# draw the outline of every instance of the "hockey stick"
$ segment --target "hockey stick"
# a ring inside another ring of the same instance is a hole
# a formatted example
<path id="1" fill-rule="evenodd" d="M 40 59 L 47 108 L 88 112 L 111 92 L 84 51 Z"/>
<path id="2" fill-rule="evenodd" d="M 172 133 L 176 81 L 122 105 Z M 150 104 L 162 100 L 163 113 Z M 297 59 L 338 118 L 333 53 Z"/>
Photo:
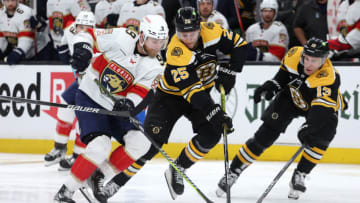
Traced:
<path id="1" fill-rule="evenodd" d="M 89 203 L 96 203 L 96 201 L 95 200 L 91 198 L 91 196 L 88 191 L 87 191 L 85 187 L 81 187 L 83 188 L 79 188 L 80 191 L 85 198 Z"/>
<path id="2" fill-rule="evenodd" d="M 245 36 L 245 33 L 243 25 L 241 18 L 240 12 L 238 6 L 237 7 L 238 3 L 238 0 L 234 0 L 234 4 L 237 16 L 241 31 L 242 31 L 242 36 Z"/>
<path id="3" fill-rule="evenodd" d="M 305 145 L 302 145 L 295 153 L 291 158 L 280 171 L 272 181 L 261 196 L 257 201 L 257 203 L 261 203 L 265 198 L 271 190 L 273 187 L 278 181 L 287 169 L 296 158 L 302 151 L 305 147 Z"/>
<path id="4" fill-rule="evenodd" d="M 230 172 L 228 156 L 228 147 L 227 134 L 227 130 L 225 126 L 223 133 L 223 138 L 224 154 L 225 172 L 226 182 L 225 180 L 226 188 L 227 203 L 231 203 L 231 199 L 230 186 L 228 182 L 229 178 L 229 172 Z M 222 110 L 225 112 L 226 112 L 225 95 L 225 90 L 223 86 L 224 85 L 220 85 L 221 101 Z"/>

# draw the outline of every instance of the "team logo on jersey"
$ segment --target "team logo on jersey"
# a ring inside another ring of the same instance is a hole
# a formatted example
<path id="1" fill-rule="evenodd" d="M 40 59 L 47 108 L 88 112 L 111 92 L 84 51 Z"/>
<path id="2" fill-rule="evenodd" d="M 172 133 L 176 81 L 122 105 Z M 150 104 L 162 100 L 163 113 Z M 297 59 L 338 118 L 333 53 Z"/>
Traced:
<path id="1" fill-rule="evenodd" d="M 25 20 L 24 22 L 24 26 L 26 29 L 30 29 L 31 28 L 30 25 L 30 20 Z"/>
<path id="2" fill-rule="evenodd" d="M 62 13 L 60 12 L 53 12 L 52 17 L 52 25 L 53 31 L 54 31 L 56 35 L 62 35 L 63 33 L 64 18 Z"/>
<path id="3" fill-rule="evenodd" d="M 136 19 L 130 18 L 132 19 L 128 19 L 124 24 L 124 28 L 125 27 L 137 33 L 139 33 L 139 31 L 140 21 Z"/>
<path id="4" fill-rule="evenodd" d="M 213 29 L 214 27 L 214 23 L 210 22 L 206 22 L 208 23 L 205 23 L 205 27 L 209 29 Z"/>
<path id="5" fill-rule="evenodd" d="M 122 92 L 128 88 L 130 84 L 132 84 L 134 77 L 132 74 L 123 67 L 116 63 L 112 61 L 104 68 L 104 69 L 100 77 L 101 85 L 107 89 L 110 93 L 115 94 Z"/>
<path id="6" fill-rule="evenodd" d="M 178 47 L 176 47 L 171 51 L 171 55 L 174 56 L 178 56 L 183 55 L 183 51 L 182 48 Z"/>
<path id="7" fill-rule="evenodd" d="M 18 33 L 10 32 L 3 32 L 3 34 L 8 42 L 12 47 L 15 47 L 17 44 Z"/>
<path id="8" fill-rule="evenodd" d="M 320 78 L 327 77 L 329 75 L 327 71 L 325 70 L 321 71 L 316 75 L 316 78 Z"/>
<path id="9" fill-rule="evenodd" d="M 287 55 L 289 56 L 287 57 L 290 57 L 294 55 L 298 49 L 299 48 L 293 48 L 289 50 Z"/>
<path id="10" fill-rule="evenodd" d="M 286 34 L 282 33 L 280 33 L 279 38 L 279 42 L 281 43 L 285 43 L 287 39 L 287 38 Z"/>

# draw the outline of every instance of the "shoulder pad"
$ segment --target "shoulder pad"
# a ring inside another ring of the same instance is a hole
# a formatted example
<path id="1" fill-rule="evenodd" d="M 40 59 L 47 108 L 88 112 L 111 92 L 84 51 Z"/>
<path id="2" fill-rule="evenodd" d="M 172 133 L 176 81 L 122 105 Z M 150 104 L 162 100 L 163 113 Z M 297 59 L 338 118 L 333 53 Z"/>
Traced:
<path id="1" fill-rule="evenodd" d="M 168 46 L 168 50 L 166 54 L 167 63 L 174 66 L 185 66 L 191 63 L 194 59 L 193 53 L 179 40 L 176 34 L 172 37 L 172 38 Z"/>
<path id="2" fill-rule="evenodd" d="M 305 82 L 309 88 L 313 88 L 321 86 L 326 86 L 331 85 L 335 82 L 336 76 L 336 72 L 333 67 L 331 62 L 330 59 L 326 59 L 326 61 L 320 69 L 307 78 Z"/>
<path id="3" fill-rule="evenodd" d="M 223 31 L 223 30 L 219 24 L 212 22 L 201 22 L 201 29 L 200 34 L 202 38 L 204 46 L 205 47 L 211 46 L 211 45 L 216 43 L 219 41 L 220 41 Z"/>
<path id="4" fill-rule="evenodd" d="M 296 47 L 292 47 L 286 54 L 282 60 L 282 64 L 286 69 L 288 72 L 292 72 L 293 73 L 298 74 L 298 72 L 297 68 L 300 61 L 303 49 L 303 47 L 299 46 L 294 46 Z"/>

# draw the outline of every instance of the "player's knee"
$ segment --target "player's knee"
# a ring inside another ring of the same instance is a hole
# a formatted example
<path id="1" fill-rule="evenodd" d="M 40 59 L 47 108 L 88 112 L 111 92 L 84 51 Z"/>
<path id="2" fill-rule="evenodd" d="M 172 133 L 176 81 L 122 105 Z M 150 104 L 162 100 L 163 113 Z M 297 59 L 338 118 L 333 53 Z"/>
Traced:
<path id="1" fill-rule="evenodd" d="M 159 144 L 167 143 L 171 129 L 170 129 L 169 125 L 166 124 L 166 122 L 156 121 L 150 119 L 146 119 L 144 125 L 144 129 L 147 134 Z"/>
<path id="2" fill-rule="evenodd" d="M 85 157 L 86 157 L 91 160 L 94 164 L 99 165 L 107 158 L 111 150 L 112 146 L 110 137 L 109 137 L 105 135 L 99 135 L 101 136 L 97 136 L 88 143 L 84 153 Z"/>
<path id="3" fill-rule="evenodd" d="M 266 149 L 267 148 L 271 146 L 280 135 L 280 131 L 275 129 L 271 127 L 265 123 L 263 123 L 257 131 L 254 136 L 254 139 L 256 143 L 257 143 Z"/>
<path id="4" fill-rule="evenodd" d="M 123 138 L 125 145 L 125 149 L 129 156 L 136 160 L 138 159 L 146 153 L 150 148 L 151 144 L 150 142 L 140 131 L 136 130 L 130 130 Z"/>

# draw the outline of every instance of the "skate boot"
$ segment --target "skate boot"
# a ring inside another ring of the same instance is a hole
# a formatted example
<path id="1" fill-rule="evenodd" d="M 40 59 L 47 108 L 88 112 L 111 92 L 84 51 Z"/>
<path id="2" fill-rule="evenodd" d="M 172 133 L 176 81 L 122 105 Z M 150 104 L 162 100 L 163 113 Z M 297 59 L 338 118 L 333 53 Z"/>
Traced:
<path id="1" fill-rule="evenodd" d="M 226 179 L 225 174 L 220 180 L 218 184 L 218 189 L 216 190 L 216 194 L 219 198 L 220 197 L 225 193 L 227 192 L 227 190 Z M 229 170 L 228 179 L 227 181 L 231 189 L 232 186 L 236 181 L 238 179 L 241 172 L 240 170 L 240 173 L 236 173 L 231 170 Z"/>
<path id="2" fill-rule="evenodd" d="M 107 203 L 107 199 L 108 199 L 104 191 L 104 179 L 105 177 L 103 173 L 98 169 L 95 170 L 95 171 L 88 180 L 88 184 L 91 189 L 92 189 L 94 197 L 101 203 Z"/>
<path id="3" fill-rule="evenodd" d="M 66 147 L 64 148 L 53 148 L 50 152 L 46 154 L 44 158 L 45 162 L 45 166 L 50 166 L 59 162 L 60 162 L 60 160 L 64 159 L 65 155 L 67 150 Z"/>
<path id="4" fill-rule="evenodd" d="M 61 171 L 66 171 L 70 170 L 77 157 L 77 156 L 73 154 L 71 157 L 66 158 L 62 159 L 59 163 L 59 167 L 58 170 Z"/>
<path id="5" fill-rule="evenodd" d="M 62 185 L 62 186 L 58 192 L 56 194 L 54 198 L 54 202 L 57 203 L 75 203 L 74 199 L 73 201 L 72 198 L 72 197 L 74 193 L 75 192 L 70 191 L 65 185 Z"/>
<path id="6" fill-rule="evenodd" d="M 169 190 L 171 196 L 174 201 L 178 195 L 182 195 L 184 191 L 184 187 L 183 178 L 170 164 L 169 169 L 168 168 L 165 172 L 165 177 Z M 178 169 L 182 172 L 186 171 L 185 170 L 183 167 L 179 167 L 178 165 Z"/>
<path id="7" fill-rule="evenodd" d="M 104 191 L 105 195 L 108 199 L 112 197 L 121 187 L 122 186 L 120 186 L 113 181 L 112 180 L 108 182 L 104 188 Z"/>
<path id="8" fill-rule="evenodd" d="M 300 194 L 304 193 L 306 190 L 305 184 L 304 182 L 307 174 L 301 172 L 296 169 L 293 174 L 293 175 L 289 184 L 290 188 L 290 190 L 288 196 L 289 199 L 293 199 L 297 200 L 299 198 Z"/>

